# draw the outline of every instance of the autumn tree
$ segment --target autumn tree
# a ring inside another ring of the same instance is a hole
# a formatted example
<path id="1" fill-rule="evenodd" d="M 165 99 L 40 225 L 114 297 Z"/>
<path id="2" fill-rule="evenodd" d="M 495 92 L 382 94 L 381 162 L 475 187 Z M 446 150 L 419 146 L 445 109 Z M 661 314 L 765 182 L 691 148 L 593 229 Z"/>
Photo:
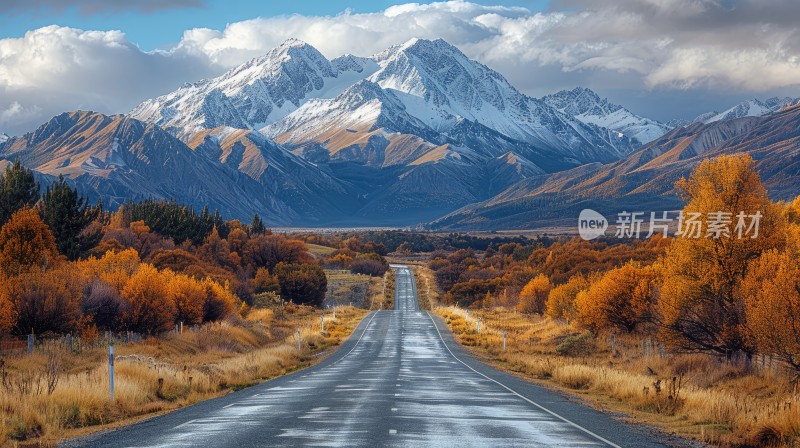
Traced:
<path id="1" fill-rule="evenodd" d="M 272 271 L 277 264 L 282 263 L 286 263 L 293 264 L 312 261 L 307 252 L 306 244 L 302 241 L 289 239 L 281 235 L 264 235 L 262 234 L 250 239 L 245 246 L 244 260 L 255 268 L 264 267 Z"/>
<path id="2" fill-rule="evenodd" d="M 8 294 L 7 288 L 3 286 L 6 285 L 7 279 L 3 278 L 2 272 L 0 274 L 0 336 L 7 334 L 11 332 L 16 322 L 17 316 L 16 310 L 14 308 L 11 298 Z"/>
<path id="3" fill-rule="evenodd" d="M 91 257 L 86 260 L 78 262 L 73 265 L 84 277 L 92 279 L 97 278 L 107 283 L 119 291 L 123 289 L 133 275 L 139 270 L 141 263 L 138 253 L 133 248 L 120 251 L 114 251 L 106 252 L 101 258 Z"/>
<path id="4" fill-rule="evenodd" d="M 66 182 L 61 175 L 55 184 L 47 188 L 42 198 L 42 212 L 44 221 L 50 228 L 54 234 L 59 252 L 63 254 L 70 260 L 74 260 L 85 254 L 88 250 L 98 244 L 102 236 L 100 227 L 89 228 L 90 224 L 98 217 L 101 211 L 99 207 L 93 207 L 72 188 Z"/>
<path id="5" fill-rule="evenodd" d="M 358 255 L 355 259 L 350 262 L 350 271 L 357 274 L 362 274 L 376 277 L 383 276 L 389 267 L 387 262 L 379 255 L 375 253 Z"/>
<path id="6" fill-rule="evenodd" d="M 94 278 L 85 289 L 83 297 L 80 306 L 84 316 L 89 317 L 99 330 L 118 330 L 122 323 L 121 319 L 128 310 L 129 305 L 116 288 L 109 283 L 99 278 Z"/>
<path id="7" fill-rule="evenodd" d="M 556 319 L 564 319 L 570 321 L 574 320 L 578 314 L 575 305 L 576 297 L 580 292 L 588 289 L 590 285 L 589 281 L 585 275 L 577 274 L 570 278 L 566 283 L 557 286 L 550 290 L 546 304 L 546 314 L 550 317 Z"/>
<path id="8" fill-rule="evenodd" d="M 0 269 L 8 275 L 13 276 L 34 268 L 45 269 L 58 260 L 58 252 L 53 234 L 36 211 L 30 208 L 15 211 L 10 220 L 0 229 Z"/>
<path id="9" fill-rule="evenodd" d="M 653 266 L 642 267 L 635 263 L 629 263 L 618 268 L 608 271 L 586 289 L 576 294 L 575 305 L 578 321 L 594 333 L 608 329 L 618 329 L 629 332 L 634 331 L 639 324 L 651 321 L 655 287 L 657 283 L 657 268 Z"/>
<path id="10" fill-rule="evenodd" d="M 79 278 L 72 273 L 67 265 L 55 269 L 27 271 L 3 283 L 4 294 L 10 302 L 15 320 L 12 332 L 19 335 L 30 334 L 55 333 L 60 334 L 67 333 L 77 330 L 81 317 L 80 304 L 82 285 Z"/>
<path id="11" fill-rule="evenodd" d="M 749 339 L 761 353 L 772 355 L 785 362 L 796 370 L 800 371 L 800 252 L 793 248 L 783 253 L 773 250 L 765 252 L 754 261 L 743 283 L 743 292 Z"/>
<path id="12" fill-rule="evenodd" d="M 310 263 L 299 263 L 295 264 L 285 263 L 281 263 L 276 266 L 274 273 L 279 278 L 280 288 L 280 294 L 283 299 L 297 303 L 315 306 L 321 306 L 323 302 L 327 289 L 327 279 L 323 270 L 318 265 Z"/>
<path id="13" fill-rule="evenodd" d="M 255 294 L 260 294 L 268 292 L 278 292 L 280 288 L 278 278 L 270 273 L 266 268 L 259 268 L 256 273 L 252 281 L 252 289 Z"/>
<path id="14" fill-rule="evenodd" d="M 175 321 L 190 324 L 197 324 L 201 323 L 203 319 L 206 291 L 203 284 L 185 275 L 171 273 L 168 271 L 164 274 L 167 280 L 167 294 L 169 298 L 175 305 Z"/>
<path id="15" fill-rule="evenodd" d="M 35 179 L 32 171 L 23 167 L 20 161 L 16 160 L 12 165 L 7 166 L 6 170 L 0 178 L 0 226 L 4 225 L 11 217 L 13 213 L 25 207 L 32 207 L 38 200 L 40 196 L 40 185 Z"/>
<path id="16" fill-rule="evenodd" d="M 209 279 L 206 279 L 202 282 L 205 289 L 205 299 L 203 305 L 203 322 L 216 321 L 224 318 L 232 313 L 236 308 L 237 300 L 233 294 L 220 284 Z"/>
<path id="17" fill-rule="evenodd" d="M 197 254 L 200 258 L 210 263 L 225 267 L 233 268 L 237 267 L 240 261 L 237 256 L 232 259 L 230 247 L 227 241 L 220 237 L 216 227 L 214 227 L 202 246 L 198 249 Z"/>
<path id="18" fill-rule="evenodd" d="M 227 240 L 229 246 L 231 251 L 235 252 L 241 256 L 244 252 L 245 246 L 249 238 L 246 232 L 240 228 L 233 228 L 229 233 Z"/>
<path id="19" fill-rule="evenodd" d="M 664 264 L 664 281 L 658 303 L 663 339 L 678 349 L 694 351 L 698 350 L 730 355 L 738 351 L 752 354 L 753 346 L 745 336 L 745 308 L 740 288 L 751 261 L 758 258 L 764 251 L 783 246 L 785 239 L 785 217 L 777 206 L 771 202 L 749 155 L 736 155 L 704 160 L 690 176 L 677 182 L 676 188 L 687 203 L 683 210 L 683 217 L 698 213 L 707 218 L 715 216 L 729 222 L 728 234 L 709 235 L 710 228 L 704 225 L 701 236 L 695 238 L 684 235 L 673 242 L 667 251 Z M 752 216 L 759 216 L 757 236 Z M 684 231 L 689 229 L 684 221 Z"/>
<path id="20" fill-rule="evenodd" d="M 517 311 L 524 313 L 532 313 L 543 314 L 546 308 L 545 305 L 551 289 L 551 283 L 547 276 L 540 274 L 527 283 L 520 293 L 519 297 L 519 301 L 517 305 Z"/>
<path id="21" fill-rule="evenodd" d="M 132 275 L 121 292 L 123 297 L 130 305 L 128 310 L 123 317 L 123 322 L 128 329 L 147 334 L 157 334 L 169 330 L 175 320 L 176 308 L 171 296 L 167 292 L 165 280 L 153 265 L 143 264 L 134 275 Z"/>

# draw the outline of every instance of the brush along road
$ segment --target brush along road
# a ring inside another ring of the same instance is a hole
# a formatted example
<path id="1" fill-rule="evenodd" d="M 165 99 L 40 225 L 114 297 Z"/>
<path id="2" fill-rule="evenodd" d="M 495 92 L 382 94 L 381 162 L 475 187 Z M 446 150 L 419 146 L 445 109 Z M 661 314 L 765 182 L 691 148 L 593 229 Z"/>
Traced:
<path id="1" fill-rule="evenodd" d="M 373 312 L 364 319 L 351 337 L 336 353 L 314 366 L 217 399 L 207 401 L 114 431 L 65 442 L 69 446 L 150 447 L 218 447 L 303 446 L 380 447 L 387 446 L 452 447 L 556 446 L 573 447 L 666 447 L 653 435 L 639 427 L 618 421 L 602 413 L 569 400 L 562 395 L 496 370 L 476 360 L 456 344 L 441 319 L 419 309 L 414 278 L 408 266 L 394 265 L 396 276 L 394 309 Z"/>

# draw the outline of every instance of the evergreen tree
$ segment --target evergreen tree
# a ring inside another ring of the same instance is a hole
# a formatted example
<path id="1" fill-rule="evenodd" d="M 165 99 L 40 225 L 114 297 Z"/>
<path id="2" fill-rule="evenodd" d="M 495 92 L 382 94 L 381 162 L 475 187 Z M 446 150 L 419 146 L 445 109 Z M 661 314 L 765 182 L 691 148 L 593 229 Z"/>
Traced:
<path id="1" fill-rule="evenodd" d="M 99 243 L 102 236 L 101 228 L 98 226 L 94 231 L 84 232 L 87 228 L 99 215 L 101 209 L 93 207 L 83 198 L 79 196 L 78 192 L 67 184 L 63 177 L 61 175 L 55 184 L 47 188 L 43 198 L 43 218 L 54 234 L 59 251 L 71 260 L 76 260 L 90 249 Z"/>
<path id="2" fill-rule="evenodd" d="M 21 209 L 26 206 L 32 206 L 39 200 L 40 194 L 40 185 L 35 179 L 32 171 L 23 167 L 20 161 L 16 160 L 13 165 L 7 167 L 5 172 L 0 178 L 0 226 L 6 223 L 14 212 Z"/>
<path id="3" fill-rule="evenodd" d="M 258 214 L 255 214 L 252 221 L 251 226 L 251 233 L 254 235 L 264 233 L 266 229 L 264 224 L 261 218 Z"/>

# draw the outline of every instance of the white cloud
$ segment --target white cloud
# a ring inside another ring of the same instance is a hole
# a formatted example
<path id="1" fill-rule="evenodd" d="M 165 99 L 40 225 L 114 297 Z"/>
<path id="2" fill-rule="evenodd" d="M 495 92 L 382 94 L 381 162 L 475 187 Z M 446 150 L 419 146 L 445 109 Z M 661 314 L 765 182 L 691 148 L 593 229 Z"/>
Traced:
<path id="1" fill-rule="evenodd" d="M 54 26 L 31 31 L 21 38 L 0 40 L 0 111 L 22 108 L 27 111 L 0 121 L 8 132 L 19 133 L 61 111 L 85 108 L 108 112 L 125 112 L 144 99 L 168 92 L 182 83 L 219 74 L 229 68 L 261 54 L 292 36 L 307 41 L 331 58 L 346 53 L 369 55 L 413 37 L 442 38 L 461 48 L 468 55 L 495 68 L 521 89 L 535 96 L 581 83 L 600 90 L 657 91 L 733 92 L 737 94 L 795 88 L 800 84 L 800 35 L 794 19 L 800 15 L 800 2 L 789 0 L 559 0 L 545 13 L 533 13 L 521 8 L 486 6 L 460 1 L 425 4 L 410 3 L 391 7 L 382 12 L 357 14 L 347 10 L 339 15 L 317 17 L 296 15 L 254 19 L 230 24 L 223 30 L 200 28 L 185 31 L 182 40 L 171 49 L 144 53 L 120 31 L 84 31 Z"/>

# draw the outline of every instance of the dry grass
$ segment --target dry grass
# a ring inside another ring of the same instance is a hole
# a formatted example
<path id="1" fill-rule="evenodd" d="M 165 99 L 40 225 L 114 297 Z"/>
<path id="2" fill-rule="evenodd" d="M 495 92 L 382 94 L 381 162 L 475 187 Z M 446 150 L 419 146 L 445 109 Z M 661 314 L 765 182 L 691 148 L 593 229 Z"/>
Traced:
<path id="1" fill-rule="evenodd" d="M 333 306 L 348 305 L 360 307 L 370 307 L 369 292 L 370 284 L 373 280 L 370 276 L 361 274 L 354 274 L 347 270 L 325 270 L 328 286 L 324 303 L 327 306 Z"/>
<path id="2" fill-rule="evenodd" d="M 315 258 L 322 258 L 326 257 L 330 255 L 337 250 L 336 248 L 314 244 L 306 243 L 307 248 L 309 253 Z"/>
<path id="3" fill-rule="evenodd" d="M 414 275 L 417 286 L 419 303 L 421 309 L 426 310 L 432 310 L 440 300 L 440 294 L 437 287 L 433 271 L 424 264 L 420 263 L 408 263 Z"/>
<path id="4" fill-rule="evenodd" d="M 324 311 L 288 305 L 284 307 L 251 310 L 246 319 L 231 319 L 159 338 L 149 338 L 140 343 L 116 346 L 117 360 L 115 364 L 115 401 L 109 400 L 109 377 L 105 347 L 76 354 L 63 349 L 55 349 L 3 359 L 0 401 L 0 445 L 15 445 L 21 442 L 50 445 L 60 439 L 100 428 L 104 425 L 162 411 L 175 409 L 305 367 L 321 359 L 320 353 L 339 344 L 348 337 L 366 313 L 362 308 L 342 307 Z M 320 333 L 320 317 L 325 314 L 325 333 Z M 297 328 L 301 332 L 301 351 L 297 350 Z M 54 379 L 57 383 L 48 394 L 48 382 Z"/>
<path id="5" fill-rule="evenodd" d="M 780 369 L 759 369 L 698 354 L 643 356 L 641 336 L 616 336 L 617 354 L 612 356 L 608 336 L 593 341 L 594 350 L 572 356 L 559 355 L 556 349 L 570 337 L 581 334 L 568 324 L 544 318 L 524 315 L 502 309 L 470 311 L 449 307 L 435 309 L 436 313 L 443 317 L 460 342 L 490 362 L 502 368 L 582 396 L 594 405 L 633 415 L 639 420 L 654 424 L 672 433 L 719 446 L 794 446 L 800 442 L 800 392 L 795 378 Z M 502 350 L 502 331 L 507 330 L 507 350 Z M 481 318 L 481 332 L 476 332 L 476 320 Z"/>
<path id="6" fill-rule="evenodd" d="M 376 310 L 385 309 L 392 309 L 394 306 L 394 296 L 395 274 L 393 269 L 389 269 L 383 278 L 374 278 L 370 288 L 370 309 Z"/>

